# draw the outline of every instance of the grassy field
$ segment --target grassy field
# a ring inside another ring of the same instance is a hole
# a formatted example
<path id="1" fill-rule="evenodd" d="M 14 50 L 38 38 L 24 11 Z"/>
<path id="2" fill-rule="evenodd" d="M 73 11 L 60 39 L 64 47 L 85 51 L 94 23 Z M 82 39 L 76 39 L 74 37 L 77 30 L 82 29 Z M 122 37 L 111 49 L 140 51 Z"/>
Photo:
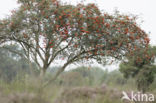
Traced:
<path id="1" fill-rule="evenodd" d="M 7 82 L 3 80 L 0 80 L 0 103 L 131 103 L 126 101 L 121 101 L 122 93 L 122 91 L 130 92 L 131 91 L 137 91 L 134 80 L 132 79 L 124 79 L 122 75 L 119 71 L 111 71 L 113 72 L 104 71 L 100 69 L 95 67 L 90 70 L 85 67 L 81 67 L 76 69 L 62 73 L 63 74 L 59 76 L 56 81 L 46 87 L 42 89 L 40 88 L 41 84 L 39 78 L 30 75 L 20 76 L 20 75 L 16 77 L 13 81 Z M 156 82 L 154 82 L 150 88 L 149 91 L 151 93 L 156 94 L 155 86 Z M 52 77 L 49 72 L 45 78 L 46 81 Z"/>

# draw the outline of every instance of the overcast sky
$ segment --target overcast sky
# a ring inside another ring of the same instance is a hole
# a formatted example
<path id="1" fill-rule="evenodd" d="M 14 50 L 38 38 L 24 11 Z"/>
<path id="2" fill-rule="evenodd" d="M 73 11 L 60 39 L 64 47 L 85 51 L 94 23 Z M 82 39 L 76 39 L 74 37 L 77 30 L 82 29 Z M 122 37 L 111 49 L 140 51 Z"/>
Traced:
<path id="1" fill-rule="evenodd" d="M 151 41 L 150 43 L 153 45 L 156 45 L 156 12 L 154 12 L 156 9 L 156 0 L 86 0 L 87 3 L 97 3 L 97 5 L 101 8 L 99 9 L 106 11 L 104 12 L 112 13 L 116 9 L 120 11 L 122 13 L 126 14 L 130 14 L 139 15 L 140 17 L 139 21 L 144 21 L 141 25 L 142 29 L 146 31 L 148 34 L 150 31 L 149 37 L 150 35 Z M 1 19 L 10 14 L 10 11 L 14 9 L 14 8 L 18 8 L 18 6 L 16 2 L 18 0 L 1 0 L 0 3 L 0 17 Z M 75 3 L 80 1 L 81 0 L 65 0 L 72 4 L 77 4 Z M 117 65 L 112 65 L 115 66 Z M 113 66 L 112 68 L 114 68 Z"/>

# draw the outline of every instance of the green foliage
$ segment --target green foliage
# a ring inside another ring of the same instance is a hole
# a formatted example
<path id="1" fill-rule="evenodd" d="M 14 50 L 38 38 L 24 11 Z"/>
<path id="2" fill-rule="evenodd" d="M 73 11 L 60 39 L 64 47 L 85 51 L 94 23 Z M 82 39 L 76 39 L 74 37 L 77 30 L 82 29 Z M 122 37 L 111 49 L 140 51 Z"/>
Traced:
<path id="1" fill-rule="evenodd" d="M 120 70 L 124 75 L 124 77 L 129 78 L 127 77 L 132 77 L 136 79 L 136 82 L 138 89 L 143 91 L 144 92 L 148 90 L 151 83 L 152 84 L 153 82 L 155 77 L 154 76 L 156 73 L 156 68 L 155 70 L 156 66 L 155 67 L 154 62 L 156 54 L 156 48 L 154 47 L 150 47 L 146 50 L 139 50 L 136 52 L 134 52 L 134 55 L 136 56 L 128 56 L 127 59 L 129 60 L 120 64 Z"/>
<path id="2" fill-rule="evenodd" d="M 34 65 L 33 63 L 31 68 L 27 60 L 21 57 L 17 54 L 10 51 L 9 50 L 21 52 L 19 49 L 20 48 L 16 45 L 12 45 L 8 46 L 10 45 L 6 46 L 7 48 L 8 49 L 1 47 L 0 50 L 0 76 L 1 80 L 2 78 L 6 81 L 11 81 L 13 80 L 19 75 L 31 74 L 31 70 L 32 68 L 36 68 L 35 63 Z M 38 69 L 33 69 L 34 74 L 36 73 L 34 72 L 38 73 L 36 72 L 38 71 L 34 71 Z"/>
<path id="3" fill-rule="evenodd" d="M 125 79 L 121 73 L 117 70 L 116 71 L 108 72 L 108 70 L 102 70 L 101 68 L 97 67 L 89 67 L 81 66 L 83 67 L 78 67 L 72 70 L 66 71 L 61 74 L 56 80 L 54 83 L 61 86 L 66 87 L 84 86 L 96 86 L 100 85 L 105 84 L 109 85 L 111 87 L 121 89 L 121 87 L 125 90 L 129 90 L 130 88 L 134 90 L 137 90 L 134 88 L 136 88 L 134 84 L 134 80 L 132 79 Z M 53 77 L 51 77 L 55 71 L 48 73 L 48 76 L 46 80 Z M 56 70 L 59 69 L 58 67 Z"/>
<path id="4" fill-rule="evenodd" d="M 144 91 L 144 92 L 148 90 L 149 90 L 150 85 L 154 82 L 156 71 L 156 66 L 154 65 L 146 65 L 142 68 L 144 69 L 141 69 L 137 75 L 136 80 L 138 89 Z"/>
<path id="5" fill-rule="evenodd" d="M 97 67 L 77 67 L 79 68 L 75 68 L 75 69 L 71 71 L 74 72 L 79 72 L 83 78 L 84 79 L 88 80 L 89 85 L 99 85 L 101 83 L 100 79 L 101 79 L 104 73 L 104 72 L 101 68 Z"/>
<path id="6" fill-rule="evenodd" d="M 104 77 L 104 80 L 106 83 L 107 84 L 111 83 L 109 84 L 123 85 L 127 83 L 127 80 L 123 78 L 123 75 L 117 70 L 115 71 L 113 71 L 107 74 L 107 76 L 104 75 L 105 79 Z"/>
<path id="7" fill-rule="evenodd" d="M 64 86 L 77 86 L 88 85 L 92 86 L 90 85 L 98 85 L 102 82 L 100 80 L 103 75 L 104 71 L 100 68 L 96 67 L 92 67 L 90 68 L 82 66 L 83 67 L 78 67 L 72 70 L 67 71 L 63 72 L 60 76 L 56 81 L 58 81 L 55 83 L 57 83 Z"/>

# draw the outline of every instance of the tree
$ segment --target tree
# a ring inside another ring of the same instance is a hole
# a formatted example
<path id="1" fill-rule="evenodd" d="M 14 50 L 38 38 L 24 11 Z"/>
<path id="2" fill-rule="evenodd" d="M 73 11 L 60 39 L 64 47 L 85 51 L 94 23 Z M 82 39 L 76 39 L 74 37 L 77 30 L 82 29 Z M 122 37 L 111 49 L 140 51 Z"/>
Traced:
<path id="1" fill-rule="evenodd" d="M 4 47 L 6 48 L 1 48 L 0 46 L 0 78 L 3 79 L 3 80 L 8 82 L 14 80 L 17 76 L 19 73 L 23 75 L 24 73 L 24 75 L 27 74 L 31 74 L 30 68 L 27 60 L 26 59 L 21 57 L 15 53 L 8 51 L 8 49 L 14 51 L 22 52 L 19 49 L 18 51 L 18 46 L 14 45 L 8 45 L 6 46 Z M 32 64 L 33 68 L 37 67 L 35 65 L 35 64 Z M 35 70 L 34 72 L 37 74 Z"/>
<path id="2" fill-rule="evenodd" d="M 127 59 L 129 59 L 125 62 L 122 62 L 120 65 L 120 71 L 125 75 L 123 76 L 127 78 L 132 77 L 136 79 L 137 88 L 143 92 L 146 92 L 149 88 L 149 87 L 153 82 L 155 77 L 154 77 L 156 73 L 156 65 L 154 65 L 154 62 L 156 54 L 156 47 L 149 47 L 148 49 L 144 50 L 139 50 L 135 52 L 134 51 L 134 56 L 132 57 L 133 56 L 128 56 Z"/>
<path id="3" fill-rule="evenodd" d="M 137 48 L 147 48 L 149 41 L 148 35 L 144 31 L 140 29 L 139 25 L 137 25 L 135 17 L 133 17 L 126 15 L 121 15 L 117 13 L 113 15 L 110 15 L 106 13 L 102 13 L 99 9 L 95 4 L 91 4 L 85 5 L 81 3 L 75 6 L 61 3 L 60 1 L 54 0 L 18 0 L 20 6 L 18 10 L 13 10 L 10 17 L 5 19 L 0 22 L 0 42 L 4 44 L 8 41 L 10 42 L 12 41 L 19 44 L 25 52 L 23 56 L 30 61 L 34 61 L 38 66 L 39 70 L 41 71 L 41 75 L 44 75 L 48 67 L 57 59 L 67 61 L 64 64 L 55 75 L 53 80 L 69 65 L 75 62 L 83 62 L 88 61 L 94 59 L 103 64 L 107 59 L 105 58 L 112 57 L 118 59 L 122 59 L 122 57 L 128 53 L 130 53 Z"/>

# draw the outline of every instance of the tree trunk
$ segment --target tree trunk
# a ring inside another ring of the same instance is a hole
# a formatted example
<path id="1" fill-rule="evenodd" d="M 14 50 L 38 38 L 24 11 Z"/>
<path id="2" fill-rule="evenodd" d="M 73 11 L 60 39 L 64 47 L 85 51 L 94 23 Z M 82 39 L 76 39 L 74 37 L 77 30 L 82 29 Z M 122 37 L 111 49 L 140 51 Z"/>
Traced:
<path id="1" fill-rule="evenodd" d="M 46 70 L 45 68 L 41 68 L 40 75 L 41 79 L 42 78 L 45 76 Z"/>
<path id="2" fill-rule="evenodd" d="M 40 73 L 40 77 L 42 77 L 42 79 L 45 75 L 48 68 L 48 64 L 47 61 L 45 61 L 43 67 L 39 69 L 41 70 Z"/>
<path id="3" fill-rule="evenodd" d="M 40 93 L 43 89 L 44 82 L 44 78 L 46 73 L 47 68 L 40 68 L 39 83 L 40 86 L 39 91 Z"/>
<path id="4" fill-rule="evenodd" d="M 43 88 L 47 86 L 51 83 L 56 80 L 59 75 L 63 72 L 68 65 L 69 64 L 71 63 L 69 62 L 67 63 L 63 66 L 63 67 L 58 70 L 52 79 L 48 81 L 44 84 L 43 83 Z"/>

